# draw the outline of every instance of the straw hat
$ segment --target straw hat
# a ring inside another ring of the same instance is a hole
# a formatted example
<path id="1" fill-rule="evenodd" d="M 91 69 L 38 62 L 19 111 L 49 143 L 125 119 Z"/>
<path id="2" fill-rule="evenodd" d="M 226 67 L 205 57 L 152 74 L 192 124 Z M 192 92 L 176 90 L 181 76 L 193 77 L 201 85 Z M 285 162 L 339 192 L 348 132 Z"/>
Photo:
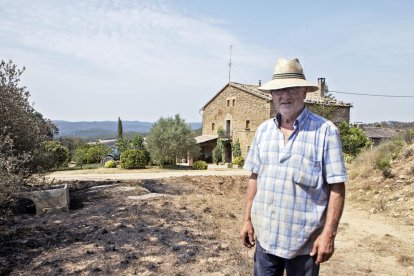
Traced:
<path id="1" fill-rule="evenodd" d="M 283 58 L 277 59 L 277 62 L 274 71 L 273 77 L 271 81 L 267 82 L 258 88 L 258 89 L 266 92 L 270 92 L 271 90 L 275 90 L 293 87 L 307 87 L 307 92 L 313 92 L 318 90 L 318 87 L 313 85 L 306 80 L 304 75 L 302 66 L 300 64 L 299 60 L 296 58 L 289 60 L 289 61 Z"/>

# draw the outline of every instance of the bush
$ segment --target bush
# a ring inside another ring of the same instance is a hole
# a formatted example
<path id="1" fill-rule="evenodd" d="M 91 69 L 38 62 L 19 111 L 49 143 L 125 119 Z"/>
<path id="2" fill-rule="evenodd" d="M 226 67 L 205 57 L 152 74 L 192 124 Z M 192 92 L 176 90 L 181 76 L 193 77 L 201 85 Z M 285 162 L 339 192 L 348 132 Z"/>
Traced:
<path id="1" fill-rule="evenodd" d="M 390 161 L 391 161 L 389 156 L 382 156 L 377 160 L 376 164 L 377 168 L 382 171 L 385 169 L 390 167 Z"/>
<path id="2" fill-rule="evenodd" d="M 233 144 L 232 142 L 232 153 L 234 158 L 238 157 L 242 155 L 240 143 L 238 138 Z"/>
<path id="3" fill-rule="evenodd" d="M 206 162 L 204 161 L 199 160 L 199 161 L 194 162 L 192 166 L 193 169 L 196 170 L 207 170 L 208 166 Z"/>
<path id="4" fill-rule="evenodd" d="M 354 160 L 355 156 L 345 153 L 343 153 L 343 157 L 345 162 L 349 164 L 350 163 Z"/>
<path id="5" fill-rule="evenodd" d="M 104 166 L 106 167 L 104 168 L 116 168 L 116 162 L 114 160 L 110 160 L 106 162 Z"/>
<path id="6" fill-rule="evenodd" d="M 244 165 L 244 161 L 245 161 L 243 157 L 241 156 L 234 158 L 233 162 L 232 162 L 233 164 L 239 166 L 237 167 L 242 167 Z"/>
<path id="7" fill-rule="evenodd" d="M 141 150 L 134 150 L 130 149 L 132 150 L 128 150 L 124 151 L 121 155 L 120 162 L 121 167 L 125 169 L 136 169 L 145 168 L 149 161 L 149 155 L 147 151 Z"/>
<path id="8" fill-rule="evenodd" d="M 97 145 L 92 145 L 88 147 L 87 152 L 87 156 L 86 156 L 88 165 L 89 164 L 98 163 L 100 163 L 102 159 L 103 158 L 108 154 L 111 152 L 111 148 L 109 146 L 102 144 L 95 144 Z"/>
<path id="9" fill-rule="evenodd" d="M 347 123 L 343 121 L 339 125 L 339 130 L 341 138 L 342 144 L 343 152 L 350 155 L 355 156 L 361 152 L 364 149 L 368 148 L 372 144 L 367 136 L 362 129 L 358 128 L 354 126 L 351 126 Z"/>
<path id="10" fill-rule="evenodd" d="M 56 141 L 44 141 L 41 145 L 39 150 L 36 151 L 38 162 L 45 170 L 49 170 L 54 168 L 56 169 L 61 166 L 65 164 L 67 165 L 67 160 L 69 152 L 68 148 L 64 147 L 60 142 Z"/>
<path id="11" fill-rule="evenodd" d="M 221 144 L 218 143 L 216 147 L 213 149 L 212 156 L 213 161 L 215 164 L 219 164 L 217 163 L 224 161 L 222 160 L 223 150 Z"/>

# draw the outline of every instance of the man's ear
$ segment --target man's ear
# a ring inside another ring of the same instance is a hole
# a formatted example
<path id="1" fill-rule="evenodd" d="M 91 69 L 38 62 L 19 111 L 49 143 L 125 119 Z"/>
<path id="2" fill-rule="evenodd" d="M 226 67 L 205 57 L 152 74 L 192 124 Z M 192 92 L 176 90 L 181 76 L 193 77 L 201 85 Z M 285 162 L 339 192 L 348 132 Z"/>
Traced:
<path id="1" fill-rule="evenodd" d="M 303 94 L 304 100 L 306 97 L 307 91 L 307 87 L 303 87 L 303 92 L 302 90 Z"/>

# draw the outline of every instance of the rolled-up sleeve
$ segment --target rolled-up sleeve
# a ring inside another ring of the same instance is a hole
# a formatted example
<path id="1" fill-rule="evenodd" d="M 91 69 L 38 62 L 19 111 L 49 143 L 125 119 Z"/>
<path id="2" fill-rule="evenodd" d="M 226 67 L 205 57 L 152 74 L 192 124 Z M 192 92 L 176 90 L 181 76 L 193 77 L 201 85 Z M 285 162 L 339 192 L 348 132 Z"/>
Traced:
<path id="1" fill-rule="evenodd" d="M 337 183 L 346 182 L 348 179 L 342 151 L 342 144 L 340 139 L 340 135 L 338 129 L 333 125 L 327 128 L 323 154 L 323 173 L 325 180 L 328 184 L 333 184 Z"/>

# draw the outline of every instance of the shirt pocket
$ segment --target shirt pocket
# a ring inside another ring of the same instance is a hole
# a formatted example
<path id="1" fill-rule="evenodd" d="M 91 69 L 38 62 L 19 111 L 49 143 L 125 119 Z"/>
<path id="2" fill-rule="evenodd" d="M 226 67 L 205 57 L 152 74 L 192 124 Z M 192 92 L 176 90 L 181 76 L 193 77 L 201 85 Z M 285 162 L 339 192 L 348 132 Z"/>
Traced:
<path id="1" fill-rule="evenodd" d="M 293 172 L 293 182 L 296 184 L 301 185 L 306 187 L 315 188 L 318 186 L 321 173 L 321 162 L 312 160 L 305 157 L 295 156 L 297 157 L 293 157 L 293 164 L 295 164 L 295 168 Z"/>

